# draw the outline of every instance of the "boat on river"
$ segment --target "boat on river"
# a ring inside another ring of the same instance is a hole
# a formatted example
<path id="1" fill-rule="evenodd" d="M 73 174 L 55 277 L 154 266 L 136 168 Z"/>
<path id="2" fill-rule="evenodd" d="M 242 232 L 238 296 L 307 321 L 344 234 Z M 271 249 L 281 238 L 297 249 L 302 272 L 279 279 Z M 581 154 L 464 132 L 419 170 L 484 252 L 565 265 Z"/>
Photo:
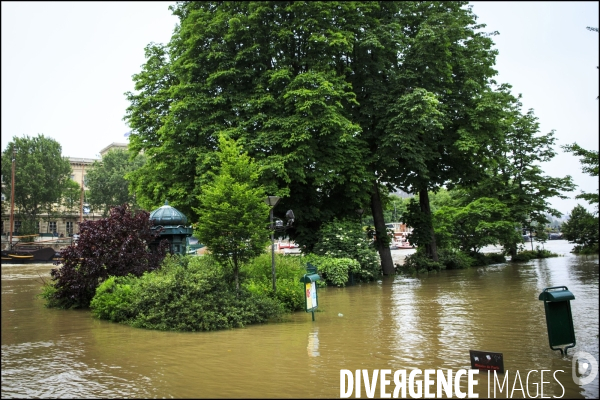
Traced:
<path id="1" fill-rule="evenodd" d="M 18 242 L 9 248 L 9 249 L 1 251 L 1 259 L 2 263 L 11 264 L 38 263 L 50 263 L 55 261 L 60 258 L 60 254 L 54 247 L 38 242 Z"/>

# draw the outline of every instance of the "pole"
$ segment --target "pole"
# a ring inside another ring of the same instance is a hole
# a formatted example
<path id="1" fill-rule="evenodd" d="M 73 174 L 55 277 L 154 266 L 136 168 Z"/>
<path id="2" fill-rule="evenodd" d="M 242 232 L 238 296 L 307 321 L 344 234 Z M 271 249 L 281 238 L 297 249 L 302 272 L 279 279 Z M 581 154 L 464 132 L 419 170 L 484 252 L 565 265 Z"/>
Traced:
<path id="1" fill-rule="evenodd" d="M 276 277 L 275 266 L 274 245 L 274 235 L 273 214 L 273 207 L 271 207 L 270 214 L 271 235 L 272 245 L 272 277 L 273 291 L 275 294 L 276 290 Z"/>
<path id="2" fill-rule="evenodd" d="M 531 226 L 530 227 L 530 235 L 531 249 L 533 252 L 533 238 Z"/>
<path id="3" fill-rule="evenodd" d="M 11 198 L 10 221 L 10 235 L 9 248 L 12 249 L 12 243 L 14 227 L 14 202 L 15 180 L 15 174 L 16 154 L 16 150 L 13 146 L 12 168 L 11 185 Z"/>
<path id="4" fill-rule="evenodd" d="M 83 221 L 83 205 L 84 185 L 84 165 L 82 160 L 82 170 L 81 185 L 80 204 L 80 216 L 79 220 L 80 226 Z"/>

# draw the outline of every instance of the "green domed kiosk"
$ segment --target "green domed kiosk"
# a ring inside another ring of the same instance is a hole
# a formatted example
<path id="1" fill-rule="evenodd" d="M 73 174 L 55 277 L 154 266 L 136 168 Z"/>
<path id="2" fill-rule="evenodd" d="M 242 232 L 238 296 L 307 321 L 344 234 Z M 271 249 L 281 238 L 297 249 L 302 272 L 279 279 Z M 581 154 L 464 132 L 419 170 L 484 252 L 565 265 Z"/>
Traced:
<path id="1" fill-rule="evenodd" d="M 153 230 L 162 228 L 159 240 L 168 239 L 170 246 L 170 252 L 174 254 L 186 254 L 186 238 L 192 236 L 193 232 L 193 228 L 187 225 L 188 223 L 187 217 L 182 213 L 173 207 L 168 205 L 168 201 L 165 201 L 165 205 L 151 212 L 149 217 L 153 222 Z"/>

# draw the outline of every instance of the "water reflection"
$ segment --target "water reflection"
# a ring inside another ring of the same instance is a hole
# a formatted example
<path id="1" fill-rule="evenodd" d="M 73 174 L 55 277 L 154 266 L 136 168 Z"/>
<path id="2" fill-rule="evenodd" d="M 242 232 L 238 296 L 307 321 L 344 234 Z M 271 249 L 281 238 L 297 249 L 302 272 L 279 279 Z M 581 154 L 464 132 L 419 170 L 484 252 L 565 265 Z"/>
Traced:
<path id="1" fill-rule="evenodd" d="M 519 265 L 505 264 L 460 271 L 448 271 L 418 279 L 402 277 L 387 278 L 375 283 L 342 288 L 325 288 L 319 292 L 320 306 L 313 323 L 310 314 L 302 312 L 291 315 L 286 322 L 211 333 L 182 333 L 147 331 L 93 319 L 87 311 L 47 310 L 35 296 L 40 290 L 40 275 L 48 279 L 49 266 L 2 266 L 2 397 L 339 397 L 340 369 L 392 369 L 457 369 L 470 367 L 469 349 L 502 352 L 511 389 L 518 370 L 525 390 L 533 395 L 539 387 L 542 370 L 556 371 L 561 385 L 545 375 L 544 396 L 598 398 L 598 378 L 586 385 L 576 385 L 571 376 L 572 356 L 580 350 L 598 359 L 598 257 L 576 257 L 569 254 L 567 242 L 548 242 L 546 248 L 556 247 L 565 257 L 533 261 Z M 544 287 L 566 285 L 577 297 L 571 302 L 578 345 L 564 358 L 549 348 L 542 302 L 537 299 Z M 488 377 L 481 373 L 475 388 L 481 399 L 488 396 Z M 526 384 L 525 377 L 532 370 L 530 382 Z"/>
<path id="2" fill-rule="evenodd" d="M 307 349 L 309 358 L 310 357 L 316 357 L 320 356 L 319 347 L 318 328 L 314 328 L 312 332 L 309 333 Z"/>

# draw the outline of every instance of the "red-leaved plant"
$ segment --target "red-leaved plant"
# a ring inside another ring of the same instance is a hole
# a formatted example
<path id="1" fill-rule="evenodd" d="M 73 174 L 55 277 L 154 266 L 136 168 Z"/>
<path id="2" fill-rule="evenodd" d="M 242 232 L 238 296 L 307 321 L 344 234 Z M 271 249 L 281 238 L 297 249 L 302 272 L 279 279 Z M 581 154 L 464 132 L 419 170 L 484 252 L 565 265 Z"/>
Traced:
<path id="1" fill-rule="evenodd" d="M 130 274 L 140 277 L 144 272 L 158 269 L 168 250 L 168 243 L 165 239 L 157 243 L 159 232 L 151 229 L 153 223 L 149 218 L 149 213 L 145 211 L 132 212 L 126 204 L 111 208 L 109 217 L 95 221 L 81 222 L 79 238 L 76 244 L 71 245 L 61 251 L 62 267 L 52 269 L 51 274 L 55 290 L 53 303 L 65 308 L 78 307 L 88 307 L 99 285 L 110 276 L 124 276 Z"/>

